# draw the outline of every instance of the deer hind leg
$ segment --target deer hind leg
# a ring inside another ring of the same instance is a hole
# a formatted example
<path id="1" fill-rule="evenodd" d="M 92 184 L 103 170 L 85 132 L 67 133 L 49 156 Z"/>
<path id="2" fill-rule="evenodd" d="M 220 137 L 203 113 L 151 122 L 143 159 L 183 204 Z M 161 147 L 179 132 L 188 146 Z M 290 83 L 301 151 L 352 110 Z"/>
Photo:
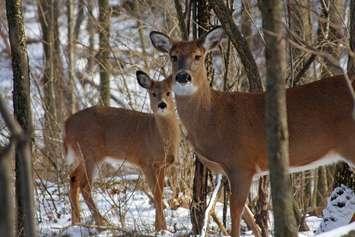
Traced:
<path id="1" fill-rule="evenodd" d="M 69 197 L 71 206 L 72 220 L 72 225 L 77 224 L 81 222 L 80 215 L 79 195 L 80 187 L 80 181 L 83 177 L 83 173 L 82 171 L 84 167 L 80 165 L 70 173 L 70 186 Z"/>
<path id="2" fill-rule="evenodd" d="M 80 186 L 82 194 L 86 204 L 88 207 L 97 225 L 106 225 L 109 223 L 100 213 L 92 197 L 92 181 L 95 169 L 96 164 L 88 165 L 87 163 L 86 167 L 86 171 L 84 177 L 81 181 Z"/>
<path id="3" fill-rule="evenodd" d="M 243 210 L 245 204 L 249 193 L 250 188 L 253 175 L 253 172 L 247 172 L 243 170 L 234 170 L 233 174 L 228 175 L 230 181 L 231 189 L 231 204 L 230 211 L 232 219 L 232 228 L 231 237 L 240 237 L 240 223 Z"/>
<path id="4" fill-rule="evenodd" d="M 154 203 L 156 211 L 155 222 L 155 230 L 158 231 L 162 230 L 167 229 L 163 209 L 163 190 L 164 186 L 165 168 L 151 168 L 153 169 L 148 169 L 143 171 L 144 173 L 150 189 L 153 194 L 154 198 Z"/>

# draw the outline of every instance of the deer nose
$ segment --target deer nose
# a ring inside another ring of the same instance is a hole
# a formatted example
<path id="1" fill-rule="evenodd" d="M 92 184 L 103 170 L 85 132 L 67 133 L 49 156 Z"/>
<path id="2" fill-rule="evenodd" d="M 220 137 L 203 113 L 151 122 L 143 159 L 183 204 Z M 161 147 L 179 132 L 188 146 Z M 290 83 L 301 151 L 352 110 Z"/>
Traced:
<path id="1" fill-rule="evenodd" d="M 179 72 L 176 76 L 176 81 L 180 83 L 186 83 L 191 81 L 191 77 L 188 73 L 184 72 Z"/>
<path id="2" fill-rule="evenodd" d="M 165 109 L 167 106 L 165 102 L 161 102 L 158 104 L 158 108 L 163 109 Z"/>

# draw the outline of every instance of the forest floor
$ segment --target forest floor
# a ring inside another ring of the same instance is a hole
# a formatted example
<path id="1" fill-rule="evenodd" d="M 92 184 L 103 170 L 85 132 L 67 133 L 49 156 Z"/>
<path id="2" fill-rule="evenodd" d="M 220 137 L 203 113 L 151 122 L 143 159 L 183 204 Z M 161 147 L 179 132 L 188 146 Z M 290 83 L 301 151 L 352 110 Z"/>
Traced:
<path id="1" fill-rule="evenodd" d="M 82 198 L 80 198 L 82 220 L 83 226 L 71 226 L 71 212 L 68 194 L 68 187 L 59 187 L 54 183 L 37 180 L 36 185 L 37 211 L 37 216 L 39 223 L 39 231 L 41 236 L 71 236 L 75 237 L 80 236 L 188 236 L 191 226 L 189 213 L 189 209 L 180 207 L 175 210 L 168 207 L 164 210 L 168 227 L 167 231 L 156 234 L 154 231 L 155 209 L 146 193 L 137 189 L 133 185 L 120 186 L 121 194 L 116 189 L 112 187 L 108 189 L 98 188 L 94 189 L 94 198 L 100 211 L 110 222 L 113 226 L 100 231 L 95 228 L 89 211 Z M 322 221 L 322 218 L 311 216 L 307 216 L 306 221 L 311 230 L 299 233 L 299 236 L 306 237 L 315 236 L 315 232 L 318 228 Z M 218 226 L 211 220 L 209 224 L 209 236 L 220 236 Z M 216 205 L 216 212 L 218 217 L 222 220 L 223 204 L 219 202 Z M 139 179 L 139 175 L 129 175 L 124 177 L 125 182 Z M 166 188 L 164 192 L 165 201 L 169 199 L 172 193 L 170 189 Z M 242 237 L 253 236 L 251 231 L 246 230 L 245 223 Z M 227 226 L 230 226 L 230 218 L 228 214 L 227 219 Z M 334 237 L 341 236 L 341 230 L 338 235 L 325 235 Z M 355 222 L 353 225 L 346 228 L 355 229 Z"/>

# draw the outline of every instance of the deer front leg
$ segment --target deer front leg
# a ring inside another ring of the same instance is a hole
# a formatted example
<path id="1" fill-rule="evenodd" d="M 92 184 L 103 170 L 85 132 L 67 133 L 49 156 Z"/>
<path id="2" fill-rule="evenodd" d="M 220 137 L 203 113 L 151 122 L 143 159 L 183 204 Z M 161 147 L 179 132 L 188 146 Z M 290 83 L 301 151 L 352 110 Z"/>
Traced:
<path id="1" fill-rule="evenodd" d="M 165 168 L 156 168 L 158 169 L 153 169 L 145 171 L 145 175 L 147 179 L 149 186 L 154 197 L 154 203 L 156 211 L 155 220 L 155 230 L 158 231 L 167 229 L 163 209 L 164 211 L 163 204 L 163 190 L 164 186 Z"/>
<path id="2" fill-rule="evenodd" d="M 231 237 L 240 237 L 240 223 L 243 210 L 249 192 L 253 174 L 254 173 L 243 170 L 234 170 L 229 176 L 231 187 L 231 203 L 230 212 L 232 220 L 232 226 Z"/>

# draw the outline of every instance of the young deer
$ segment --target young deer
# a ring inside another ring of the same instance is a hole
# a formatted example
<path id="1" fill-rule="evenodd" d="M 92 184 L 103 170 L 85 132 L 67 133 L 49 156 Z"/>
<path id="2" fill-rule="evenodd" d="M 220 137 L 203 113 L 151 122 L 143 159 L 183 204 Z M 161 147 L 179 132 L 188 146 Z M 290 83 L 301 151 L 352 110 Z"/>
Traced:
<path id="1" fill-rule="evenodd" d="M 265 115 L 265 101 L 263 93 L 218 92 L 210 88 L 208 81 L 204 62 L 206 53 L 220 44 L 224 30 L 218 26 L 196 41 L 173 41 L 165 34 L 153 31 L 150 35 L 151 40 L 155 48 L 170 55 L 172 66 L 173 89 L 175 93 L 176 105 L 179 116 L 188 133 L 189 138 L 203 163 L 212 170 L 226 174 L 229 178 L 232 194 L 231 200 L 232 236 L 239 236 L 239 228 L 241 215 L 248 195 L 253 176 L 268 169 L 264 115 Z M 287 90 L 287 101 L 289 136 L 289 167 L 299 170 L 307 165 L 320 165 L 337 161 L 332 155 L 323 159 L 327 154 L 336 153 L 347 159 L 352 166 L 355 164 L 355 123 L 352 119 L 353 100 L 343 76 L 337 76 Z"/>
<path id="2" fill-rule="evenodd" d="M 141 169 L 154 196 L 154 204 L 156 209 L 155 226 L 156 230 L 166 229 L 166 224 L 164 216 L 162 199 L 165 171 L 166 167 L 173 163 L 177 155 L 177 150 L 180 136 L 171 90 L 172 81 L 170 77 L 162 81 L 152 81 L 145 72 L 137 71 L 137 78 L 139 85 L 148 90 L 153 114 L 146 113 L 111 107 L 92 107 L 78 112 L 66 120 L 65 127 L 64 147 L 67 159 L 74 161 L 74 166 L 70 175 L 70 197 L 72 212 L 72 224 L 80 223 L 79 196 L 80 191 L 97 224 L 102 225 L 107 222 L 98 211 L 91 194 L 91 186 L 94 172 L 98 165 L 107 158 L 125 161 Z"/>

